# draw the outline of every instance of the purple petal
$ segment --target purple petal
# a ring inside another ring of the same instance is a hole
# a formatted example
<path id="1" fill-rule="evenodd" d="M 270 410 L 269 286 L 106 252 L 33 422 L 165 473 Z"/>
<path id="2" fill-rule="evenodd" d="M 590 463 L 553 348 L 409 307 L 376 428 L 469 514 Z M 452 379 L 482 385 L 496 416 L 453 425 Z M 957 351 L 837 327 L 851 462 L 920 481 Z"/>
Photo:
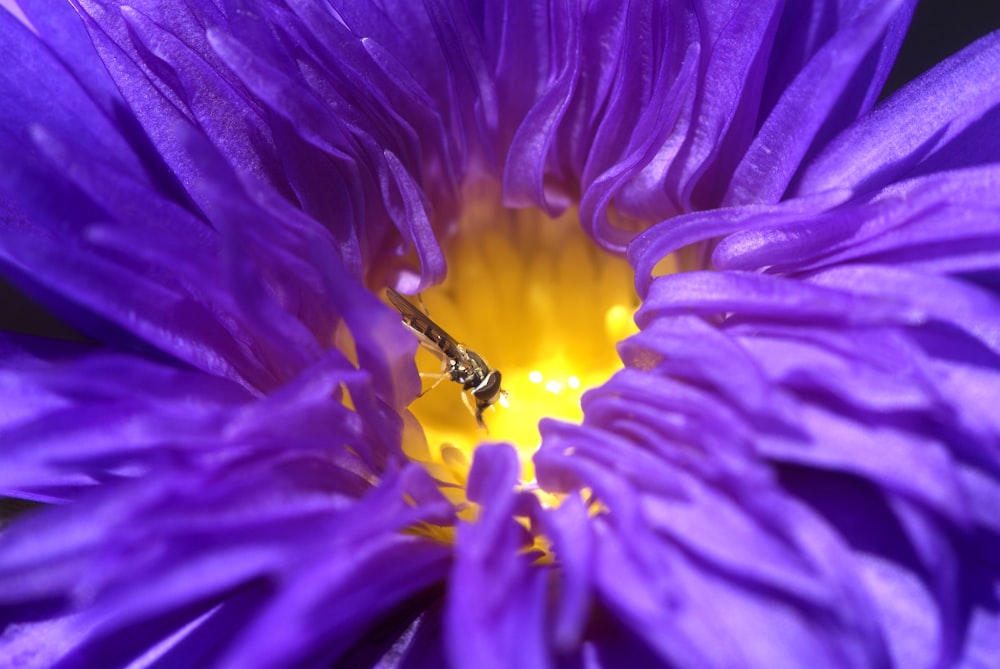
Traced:
<path id="1" fill-rule="evenodd" d="M 841 282 L 851 282 L 851 287 L 859 285 L 856 281 L 866 278 L 863 271 L 831 271 L 828 279 L 821 284 L 802 283 L 760 274 L 738 272 L 691 272 L 659 278 L 652 283 L 647 297 L 636 317 L 641 328 L 653 318 L 669 314 L 698 314 L 708 316 L 737 311 L 743 314 L 765 316 L 774 319 L 786 319 L 848 325 L 859 325 L 873 323 L 918 324 L 929 317 L 923 305 L 911 304 L 905 295 L 884 295 L 875 291 L 861 293 L 842 289 Z M 873 268 L 869 271 L 874 275 L 881 271 Z"/>
<path id="2" fill-rule="evenodd" d="M 860 261 L 904 266 L 934 273 L 954 273 L 987 270 L 995 265 L 998 232 L 993 222 L 1000 204 L 997 198 L 1000 173 L 994 165 L 921 177 L 895 184 L 881 192 L 869 202 L 855 203 L 797 221 L 768 212 L 747 216 L 747 230 L 732 234 L 720 242 L 712 254 L 713 263 L 720 269 L 753 269 L 764 267 L 783 272 L 810 270 L 827 266 Z M 766 223 L 769 216 L 774 218 L 774 224 Z"/>
<path id="3" fill-rule="evenodd" d="M 86 638 L 66 656 L 106 659 L 137 654 L 152 644 L 148 634 L 171 635 L 177 626 L 213 609 L 223 598 L 232 600 L 203 620 L 214 625 L 222 610 L 231 621 L 213 646 L 221 651 L 230 640 L 236 643 L 226 660 L 234 666 L 246 666 L 246 657 L 257 657 L 256 667 L 299 653 L 336 658 L 361 631 L 443 576 L 448 554 L 444 547 L 399 532 L 419 521 L 447 522 L 451 507 L 440 497 L 428 500 L 426 475 L 416 469 L 384 479 L 383 485 L 357 500 L 325 488 L 308 485 L 301 457 L 290 453 L 279 461 L 235 464 L 210 473 L 211 494 L 198 479 L 205 473 L 187 471 L 187 486 L 177 486 L 179 471 L 168 471 L 90 499 L 88 505 L 72 505 L 34 516 L 4 533 L 0 577 L 6 602 L 63 594 L 73 601 L 93 601 L 84 614 L 71 620 Z M 314 609 L 339 600 L 341 617 L 326 616 L 321 624 L 283 626 L 278 634 L 270 619 L 304 616 L 316 623 Z M 123 640 L 120 630 L 139 620 L 148 620 L 143 633 Z M 331 565 L 328 556 L 349 545 L 354 548 L 351 561 Z M 286 583 L 277 594 L 265 586 L 268 578 Z M 405 502 L 408 494 L 422 501 L 418 509 Z M 412 571 L 398 569 L 401 553 Z M 17 634 L 2 641 L 18 644 Z M 155 546 L 148 542 L 150 536 L 161 537 Z M 192 652 L 181 643 L 178 653 Z M 242 610 L 231 608 L 244 598 Z M 256 624 L 269 633 L 256 634 Z"/>
<path id="4" fill-rule="evenodd" d="M 545 184 L 546 160 L 555 139 L 556 129 L 567 112 L 579 73 L 579 51 L 575 44 L 580 32 L 580 9 L 572 3 L 558 3 L 546 19 L 545 39 L 556 49 L 546 49 L 549 70 L 544 91 L 538 91 L 532 108 L 528 111 L 510 142 L 508 159 L 504 163 L 503 187 L 505 203 L 509 206 L 527 206 L 533 204 L 540 206 L 552 216 L 558 215 L 569 205 L 567 193 L 546 192 Z M 509 31 L 520 32 L 516 12 L 511 12 L 516 16 L 504 26 Z M 508 44 L 507 58 L 531 58 L 531 52 L 515 56 L 509 52 L 514 44 Z M 535 46 L 545 49 L 549 44 Z M 529 19 L 540 20 L 528 14 Z"/>
<path id="5" fill-rule="evenodd" d="M 771 2 L 704 4 L 699 8 L 699 34 L 704 62 L 700 72 L 686 140 L 667 176 L 681 211 L 690 211 L 718 201 L 725 183 L 730 177 L 733 167 L 745 151 L 756 128 L 756 117 L 760 102 L 760 85 L 768 66 L 767 58 L 777 25 L 781 3 Z"/>
<path id="6" fill-rule="evenodd" d="M 859 0 L 849 3 L 838 3 L 836 7 L 827 3 L 796 3 L 784 7 L 767 76 L 764 82 L 763 109 L 771 110 L 805 64 L 802 59 L 818 52 L 845 23 L 858 16 L 867 3 Z M 890 23 L 882 47 L 868 56 L 868 61 L 858 69 L 866 70 L 874 59 L 870 80 L 859 77 L 851 85 L 856 89 L 847 99 L 861 110 L 869 110 L 876 100 L 887 77 L 909 26 L 916 3 L 911 2 L 906 4 Z"/>
<path id="7" fill-rule="evenodd" d="M 806 170 L 797 189 L 802 194 L 814 193 L 825 189 L 850 187 L 859 192 L 875 190 L 904 177 L 931 171 L 976 165 L 996 160 L 997 118 L 993 111 L 1000 102 L 1000 33 L 994 33 L 981 39 L 912 82 L 837 137 Z M 952 147 L 960 142 L 965 150 L 952 154 Z M 969 135 L 972 142 L 962 142 L 964 135 Z"/>
<path id="8" fill-rule="evenodd" d="M 517 480 L 518 466 L 515 452 L 505 444 L 478 448 L 470 475 L 469 496 L 480 504 L 481 513 L 476 523 L 459 526 L 456 542 L 456 555 L 446 611 L 447 638 L 449 659 L 456 666 L 507 667 L 548 667 L 552 661 L 545 643 L 547 584 L 547 571 L 534 565 L 531 555 L 523 553 L 525 534 L 512 515 L 515 504 L 513 488 Z"/>
<path id="9" fill-rule="evenodd" d="M 869 4 L 843 29 L 829 40 L 789 86 L 763 124 L 757 136 L 733 174 L 729 189 L 722 201 L 729 205 L 756 202 L 776 202 L 781 199 L 800 165 L 810 150 L 816 150 L 815 142 L 822 128 L 832 123 L 844 124 L 858 113 L 858 103 L 869 98 L 863 94 L 859 100 L 855 89 L 850 86 L 856 75 L 856 69 L 884 36 L 887 27 L 901 15 L 910 15 L 913 3 L 899 1 Z M 802 192 L 817 192 L 813 189 Z"/>
<path id="10" fill-rule="evenodd" d="M 272 195 L 256 191 L 257 202 L 248 202 L 242 186 L 205 142 L 184 129 L 175 137 L 188 165 L 198 165 L 215 178 L 193 180 L 191 190 L 221 234 L 217 234 L 131 173 L 128 149 L 108 146 L 109 156 L 96 155 L 86 136 L 35 130 L 35 143 L 55 169 L 72 182 L 66 186 L 67 201 L 78 199 L 88 204 L 69 213 L 78 242 L 69 245 L 46 230 L 31 236 L 7 236 L 0 256 L 42 297 L 53 293 L 77 309 L 81 307 L 185 361 L 259 391 L 286 381 L 319 355 L 318 341 L 331 342 L 338 312 L 330 308 L 331 300 L 347 310 L 351 292 L 342 290 L 349 278 L 330 279 L 339 263 L 332 240 L 316 225 Z M 390 328 L 383 343 L 379 337 L 357 336 L 364 362 L 376 368 L 403 364 L 404 332 L 372 298 L 367 308 L 373 316 L 352 317 L 351 327 L 365 327 L 375 318 Z M 38 197 L 31 189 L 12 187 L 33 221 L 62 220 L 67 214 L 51 211 L 64 205 L 62 198 Z M 398 407 L 407 391 L 396 389 L 392 374 L 376 374 L 379 391 Z M 26 172 L 13 171 L 10 184 L 23 182 Z M 49 183 L 41 172 L 29 184 L 34 187 Z M 96 227 L 93 222 L 109 216 L 114 220 Z M 228 254 L 228 264 L 219 264 L 219 254 Z M 161 306 L 158 310 L 145 309 L 150 302 Z M 378 362 L 387 352 L 393 362 Z M 104 187 L 115 182 L 117 190 Z M 273 222 L 276 215 L 284 227 Z M 94 334 L 107 335 L 108 328 Z"/>
<path id="11" fill-rule="evenodd" d="M 843 564 L 850 557 L 809 515 L 786 508 L 767 508 L 782 498 L 766 494 L 767 483 L 745 470 L 742 483 L 713 467 L 714 486 L 706 486 L 697 473 L 678 463 L 674 471 L 684 468 L 682 489 L 669 494 L 644 488 L 643 481 L 599 468 L 587 468 L 583 485 L 593 488 L 606 511 L 591 520 L 596 539 L 592 561 L 596 600 L 633 629 L 665 662 L 693 666 L 729 666 L 737 656 L 747 663 L 783 663 L 805 658 L 831 666 L 879 657 L 880 649 L 871 618 L 864 613 L 868 603 L 859 583 L 850 582 Z M 577 467 L 588 455 L 575 450 L 591 438 L 615 450 L 594 428 L 565 434 L 576 452 L 564 464 Z M 540 457 L 564 435 L 547 433 Z M 821 638 L 808 629 L 818 619 L 827 621 Z M 856 607 L 853 622 L 835 612 L 847 606 Z M 765 606 L 762 589 L 783 594 Z M 782 630 L 782 641 L 769 637 L 777 626 Z M 773 512 L 781 515 L 781 523 L 765 520 Z M 793 527 L 803 533 L 797 539 L 790 535 Z M 738 491 L 744 484 L 749 492 L 744 498 Z M 558 460 L 548 460 L 544 466 L 559 466 Z M 630 457 L 618 452 L 616 462 Z M 758 627 L 753 620 L 768 620 Z M 753 638 L 745 637 L 749 625 Z M 543 461 L 536 461 L 542 475 Z"/>
<path id="12" fill-rule="evenodd" d="M 570 496 L 564 500 L 557 509 L 539 514 L 533 520 L 539 523 L 540 528 L 552 543 L 552 549 L 559 561 L 559 571 L 561 586 L 558 591 L 552 633 L 552 645 L 557 654 L 570 654 L 583 643 L 592 605 L 592 580 L 594 545 L 595 538 L 592 534 L 586 509 L 578 497 Z"/>
<path id="13" fill-rule="evenodd" d="M 5 466 L 0 474 L 0 488 L 8 495 L 76 481 L 81 486 L 92 485 L 103 478 L 140 472 L 156 465 L 172 447 L 199 450 L 214 439 L 225 422 L 227 412 L 251 398 L 245 391 L 230 383 L 186 371 L 163 367 L 122 355 L 90 355 L 74 362 L 14 364 L 8 357 L 3 374 L 4 421 L 0 428 Z"/>
<path id="14" fill-rule="evenodd" d="M 637 289 L 640 295 L 644 296 L 648 293 L 656 264 L 666 256 L 685 247 L 734 234 L 736 239 L 747 237 L 755 240 L 756 229 L 774 227 L 778 225 L 792 225 L 803 220 L 810 220 L 829 206 L 842 198 L 842 193 L 832 192 L 792 200 L 773 206 L 751 206 L 700 212 L 665 220 L 636 236 L 627 247 L 627 257 L 635 270 Z M 702 261 L 703 265 L 708 265 L 707 259 Z"/>

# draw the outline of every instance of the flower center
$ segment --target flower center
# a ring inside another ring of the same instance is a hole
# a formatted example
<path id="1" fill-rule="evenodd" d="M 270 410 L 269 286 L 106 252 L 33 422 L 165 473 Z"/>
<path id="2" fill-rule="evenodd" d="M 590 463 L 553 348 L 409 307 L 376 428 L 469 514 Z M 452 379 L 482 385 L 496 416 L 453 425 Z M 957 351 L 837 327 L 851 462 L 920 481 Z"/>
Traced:
<path id="1" fill-rule="evenodd" d="M 411 425 L 404 435 L 404 449 L 409 457 L 424 462 L 438 480 L 463 488 L 475 446 L 484 441 L 507 441 L 519 449 L 523 481 L 534 480 L 532 456 L 540 444 L 538 421 L 546 417 L 576 422 L 582 418 L 581 394 L 605 381 L 622 366 L 614 345 L 636 330 L 632 318 L 638 304 L 628 263 L 597 248 L 581 230 L 574 209 L 555 221 L 536 209 L 508 210 L 479 198 L 465 208 L 458 232 L 446 248 L 449 272 L 444 282 L 420 295 L 428 317 L 450 336 L 502 374 L 502 387 L 509 394 L 481 412 L 487 429 L 480 428 L 470 408 L 476 409 L 476 397 L 449 376 L 434 383 L 442 372 L 442 356 L 422 346 L 416 361 L 423 378 L 424 394 L 409 405 L 423 432 Z M 414 297 L 409 300 L 420 309 L 421 301 Z"/>

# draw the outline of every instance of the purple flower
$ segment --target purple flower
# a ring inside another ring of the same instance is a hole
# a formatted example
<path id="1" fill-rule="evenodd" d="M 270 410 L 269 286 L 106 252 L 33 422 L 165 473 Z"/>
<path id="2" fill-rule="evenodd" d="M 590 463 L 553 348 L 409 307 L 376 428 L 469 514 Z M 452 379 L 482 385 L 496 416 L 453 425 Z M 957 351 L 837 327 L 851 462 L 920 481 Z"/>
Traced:
<path id="1" fill-rule="evenodd" d="M 876 105 L 915 3 L 647 2 L 338 2 L 18 0 L 18 17 L 0 9 L 0 272 L 86 337 L 76 344 L 9 334 L 0 337 L 0 497 L 37 503 L 0 533 L 0 667 L 984 667 L 995 663 L 1000 610 L 1000 144 L 1000 32 L 983 38 Z M 414 336 L 379 296 L 386 286 L 425 294 L 431 316 L 494 361 L 511 391 L 511 407 L 484 414 L 492 432 L 479 432 L 454 383 L 421 393 Z"/>

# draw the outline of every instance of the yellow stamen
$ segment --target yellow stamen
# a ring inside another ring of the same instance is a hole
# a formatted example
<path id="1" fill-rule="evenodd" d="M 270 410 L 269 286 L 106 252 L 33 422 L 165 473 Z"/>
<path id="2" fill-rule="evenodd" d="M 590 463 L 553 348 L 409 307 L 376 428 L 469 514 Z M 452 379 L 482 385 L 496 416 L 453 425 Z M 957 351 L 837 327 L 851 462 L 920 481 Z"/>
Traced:
<path id="1" fill-rule="evenodd" d="M 462 386 L 447 380 L 417 399 L 409 406 L 424 434 L 411 424 L 404 435 L 404 447 L 409 457 L 424 462 L 433 475 L 445 484 L 442 489 L 459 505 L 474 447 L 484 441 L 504 441 L 513 444 L 521 455 L 523 481 L 534 479 L 532 456 L 540 444 L 538 421 L 546 417 L 575 422 L 583 418 L 579 398 L 589 389 L 605 382 L 622 365 L 614 345 L 636 330 L 632 318 L 638 304 L 630 268 L 625 261 L 599 250 L 581 229 L 574 209 L 555 221 L 536 210 L 506 210 L 489 198 L 480 198 L 467 205 L 457 233 L 447 246 L 448 279 L 420 296 L 431 319 L 501 372 L 508 406 L 495 405 L 482 414 L 489 432 L 482 431 L 461 401 Z M 422 349 L 417 358 L 418 369 L 427 374 L 441 372 L 441 362 L 430 352 Z M 425 379 L 425 391 L 433 379 Z"/>

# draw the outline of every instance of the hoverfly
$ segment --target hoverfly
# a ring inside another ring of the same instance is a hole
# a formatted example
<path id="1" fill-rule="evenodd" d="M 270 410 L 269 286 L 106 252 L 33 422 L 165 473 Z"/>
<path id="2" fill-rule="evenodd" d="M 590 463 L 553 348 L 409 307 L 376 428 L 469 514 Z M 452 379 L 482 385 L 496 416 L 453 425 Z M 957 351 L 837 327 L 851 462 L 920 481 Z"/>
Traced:
<path id="1" fill-rule="evenodd" d="M 442 360 L 442 372 L 428 391 L 434 388 L 446 377 L 463 386 L 462 399 L 482 429 L 487 429 L 482 416 L 483 411 L 498 401 L 505 405 L 507 393 L 501 387 L 501 372 L 491 368 L 482 357 L 459 342 L 446 332 L 427 315 L 393 289 L 388 288 L 386 292 L 388 299 L 400 313 L 404 324 L 419 336 L 422 344 Z M 469 393 L 475 401 L 475 408 L 470 404 Z"/>

